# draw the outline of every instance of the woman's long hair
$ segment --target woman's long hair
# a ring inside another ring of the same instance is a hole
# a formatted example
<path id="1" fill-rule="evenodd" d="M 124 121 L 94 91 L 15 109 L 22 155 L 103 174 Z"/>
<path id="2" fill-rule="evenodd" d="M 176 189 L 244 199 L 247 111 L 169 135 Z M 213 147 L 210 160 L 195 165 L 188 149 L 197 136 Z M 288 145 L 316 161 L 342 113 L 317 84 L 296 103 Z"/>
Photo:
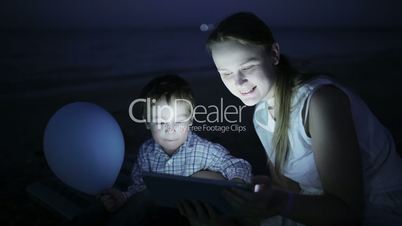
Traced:
<path id="1" fill-rule="evenodd" d="M 275 108 L 276 124 L 273 137 L 272 139 L 275 156 L 274 173 L 277 175 L 282 175 L 282 170 L 286 162 L 289 151 L 289 138 L 288 133 L 291 108 L 291 102 L 294 89 L 297 85 L 301 83 L 301 79 L 289 63 L 286 57 L 282 55 L 280 57 L 279 64 L 275 66 L 276 73 L 278 74 L 275 84 L 274 97 L 275 95 Z M 264 22 L 252 13 L 242 12 L 230 16 L 223 20 L 210 35 L 207 41 L 207 47 L 210 52 L 213 45 L 220 42 L 231 40 L 237 41 L 245 45 L 252 44 L 264 47 L 269 55 L 275 42 L 274 38 L 270 29 Z"/>

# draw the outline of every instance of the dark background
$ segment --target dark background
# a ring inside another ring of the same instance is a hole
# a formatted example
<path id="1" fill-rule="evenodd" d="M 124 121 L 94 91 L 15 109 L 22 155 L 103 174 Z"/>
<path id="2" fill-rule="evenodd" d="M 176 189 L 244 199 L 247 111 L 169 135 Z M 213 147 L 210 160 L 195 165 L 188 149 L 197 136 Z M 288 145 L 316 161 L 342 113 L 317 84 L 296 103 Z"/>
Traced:
<path id="1" fill-rule="evenodd" d="M 351 0 L 305 1 L 288 0 L 280 1 L 219 1 L 209 0 L 199 1 L 161 0 L 139 1 L 120 0 L 114 1 L 96 0 L 70 1 L 65 0 L 21 1 L 4 0 L 0 4 L 0 110 L 1 114 L 0 187 L 0 225 L 47 225 L 68 223 L 32 202 L 24 190 L 28 184 L 53 176 L 45 161 L 42 148 L 43 133 L 47 122 L 54 112 L 65 104 L 76 101 L 89 101 L 100 105 L 113 114 L 122 128 L 126 143 L 126 154 L 135 156 L 137 148 L 149 135 L 144 126 L 130 121 L 128 114 L 128 106 L 137 96 L 142 86 L 153 77 L 167 73 L 178 73 L 189 81 L 194 88 L 197 104 L 217 104 L 222 96 L 226 105 L 232 104 L 241 105 L 240 101 L 231 96 L 221 82 L 204 45 L 208 33 L 200 30 L 201 24 L 212 25 L 232 13 L 239 11 L 252 11 L 270 25 L 283 53 L 287 55 L 295 66 L 303 70 L 329 73 L 360 95 L 384 124 L 390 129 L 398 143 L 402 140 L 401 117 L 402 113 L 400 79 L 402 72 L 402 3 L 398 1 Z M 253 108 L 246 108 L 240 125 L 246 125 L 247 131 L 242 133 L 230 132 L 223 134 L 216 132 L 202 132 L 202 136 L 226 146 L 235 155 L 249 160 L 253 165 L 255 173 L 265 173 L 265 155 L 252 126 L 251 120 Z"/>

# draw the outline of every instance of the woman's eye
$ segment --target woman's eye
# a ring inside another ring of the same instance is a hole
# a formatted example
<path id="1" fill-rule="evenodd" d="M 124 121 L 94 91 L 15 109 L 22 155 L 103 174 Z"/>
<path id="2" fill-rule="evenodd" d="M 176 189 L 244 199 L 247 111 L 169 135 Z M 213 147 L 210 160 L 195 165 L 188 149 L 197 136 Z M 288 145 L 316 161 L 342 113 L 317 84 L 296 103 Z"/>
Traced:
<path id="1" fill-rule="evenodd" d="M 233 73 L 231 72 L 222 72 L 221 75 L 225 76 L 229 76 Z"/>
<path id="2" fill-rule="evenodd" d="M 255 65 L 248 65 L 250 66 L 246 66 L 241 69 L 241 70 L 245 71 L 243 70 L 248 70 L 253 68 Z"/>

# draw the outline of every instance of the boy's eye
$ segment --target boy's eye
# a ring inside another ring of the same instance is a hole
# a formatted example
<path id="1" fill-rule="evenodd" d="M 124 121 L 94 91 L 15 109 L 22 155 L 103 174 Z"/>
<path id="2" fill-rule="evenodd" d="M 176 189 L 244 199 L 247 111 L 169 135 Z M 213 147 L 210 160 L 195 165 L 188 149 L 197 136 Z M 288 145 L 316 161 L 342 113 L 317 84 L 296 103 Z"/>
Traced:
<path id="1" fill-rule="evenodd" d="M 188 122 L 189 121 L 178 121 L 173 123 L 161 122 L 156 122 L 151 124 L 154 128 L 161 129 L 165 129 L 169 127 L 173 127 L 177 128 L 183 126 L 187 126 Z"/>
<path id="2" fill-rule="evenodd" d="M 167 125 L 166 124 L 165 122 L 156 122 L 152 123 L 153 125 L 158 127 L 163 126 Z"/>
<path id="3" fill-rule="evenodd" d="M 157 129 L 162 129 L 166 127 L 167 127 L 167 123 L 159 122 L 153 122 L 155 123 L 151 123 L 151 127 L 152 126 Z"/>

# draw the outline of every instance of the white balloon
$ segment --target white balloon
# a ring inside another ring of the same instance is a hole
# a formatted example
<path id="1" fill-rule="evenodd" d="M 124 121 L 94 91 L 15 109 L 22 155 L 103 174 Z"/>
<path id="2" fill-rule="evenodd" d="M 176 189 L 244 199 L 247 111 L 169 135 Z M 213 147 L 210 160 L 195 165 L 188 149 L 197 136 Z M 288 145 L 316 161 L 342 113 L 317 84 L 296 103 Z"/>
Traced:
<path id="1" fill-rule="evenodd" d="M 120 171 L 124 157 L 124 139 L 120 127 L 112 115 L 97 105 L 85 102 L 76 102 L 64 106 L 60 109 L 52 116 L 47 125 L 44 136 L 44 151 L 47 162 L 50 168 L 58 178 L 68 185 L 80 191 L 94 195 L 105 189 L 112 187 Z"/>

